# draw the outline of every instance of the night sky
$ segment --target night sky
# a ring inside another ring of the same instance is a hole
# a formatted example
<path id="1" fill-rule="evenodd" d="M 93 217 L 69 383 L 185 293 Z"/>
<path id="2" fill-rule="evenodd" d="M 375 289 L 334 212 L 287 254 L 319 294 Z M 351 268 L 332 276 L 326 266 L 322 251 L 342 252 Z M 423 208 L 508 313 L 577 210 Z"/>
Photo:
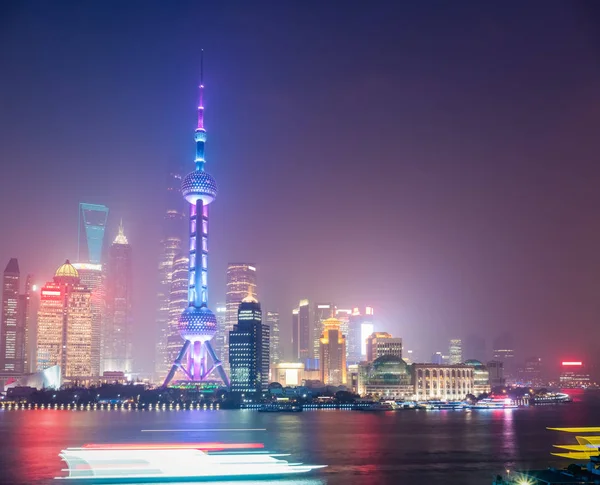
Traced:
<path id="1" fill-rule="evenodd" d="M 18 256 L 22 272 L 35 272 L 37 284 L 48 280 L 65 258 L 76 258 L 78 202 L 104 203 L 111 209 L 107 240 L 112 242 L 121 216 L 134 251 L 136 351 L 138 367 L 150 368 L 159 247 L 165 174 L 181 164 L 192 171 L 200 48 L 205 48 L 207 167 L 221 188 L 211 212 L 210 305 L 224 300 L 227 261 L 256 262 L 263 310 L 279 309 L 285 340 L 289 337 L 291 310 L 300 298 L 333 302 L 342 307 L 374 305 L 380 329 L 402 337 L 425 360 L 436 350 L 447 350 L 447 339 L 476 333 L 486 338 L 489 351 L 493 338 L 504 330 L 514 334 L 519 358 L 537 354 L 549 359 L 591 357 L 600 333 L 600 14 L 592 2 L 337 2 L 293 1 L 263 2 L 120 2 L 2 2 L 0 9 L 0 266 Z"/>

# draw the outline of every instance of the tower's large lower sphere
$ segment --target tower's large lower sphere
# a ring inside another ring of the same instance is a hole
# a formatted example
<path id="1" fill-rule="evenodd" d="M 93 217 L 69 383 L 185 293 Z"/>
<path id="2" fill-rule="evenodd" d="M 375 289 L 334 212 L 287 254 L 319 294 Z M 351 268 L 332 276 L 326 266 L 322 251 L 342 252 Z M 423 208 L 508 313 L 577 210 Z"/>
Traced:
<path id="1" fill-rule="evenodd" d="M 202 199 L 205 206 L 210 203 L 217 197 L 217 184 L 213 177 L 205 171 L 196 170 L 186 175 L 182 181 L 181 188 L 182 193 L 187 202 L 191 204 L 196 204 L 197 200 Z"/>
<path id="2" fill-rule="evenodd" d="M 190 306 L 183 311 L 178 321 L 178 329 L 180 334 L 183 339 L 191 341 L 204 341 L 212 339 L 216 332 L 217 326 L 217 322 L 216 317 L 211 310 L 206 307 L 196 307 Z"/>

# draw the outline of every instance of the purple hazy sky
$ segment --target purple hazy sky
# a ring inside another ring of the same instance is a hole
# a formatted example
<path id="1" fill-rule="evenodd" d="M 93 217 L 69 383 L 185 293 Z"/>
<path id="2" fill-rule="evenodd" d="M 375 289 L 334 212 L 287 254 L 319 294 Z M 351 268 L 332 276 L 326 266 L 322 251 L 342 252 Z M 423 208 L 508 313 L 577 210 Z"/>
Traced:
<path id="1" fill-rule="evenodd" d="M 121 216 L 134 251 L 135 317 L 138 363 L 148 369 L 154 314 L 164 175 L 179 163 L 192 170 L 200 48 L 205 48 L 207 167 L 221 188 L 211 213 L 210 305 L 224 299 L 227 261 L 256 262 L 263 310 L 278 309 L 282 314 L 282 332 L 288 337 L 292 308 L 300 298 L 331 301 L 342 307 L 372 304 L 380 320 L 379 328 L 400 336 L 424 358 L 447 347 L 447 338 L 481 334 L 490 349 L 493 338 L 504 330 L 514 334 L 519 357 L 575 358 L 590 355 L 600 333 L 600 14 L 593 2 L 352 2 L 206 2 L 179 1 L 3 2 L 0 8 L 0 229 L 0 266 L 18 256 L 22 272 L 33 272 L 38 283 L 45 282 L 65 258 L 76 259 L 78 202 L 82 201 L 110 206 L 108 241 L 113 240 Z"/>

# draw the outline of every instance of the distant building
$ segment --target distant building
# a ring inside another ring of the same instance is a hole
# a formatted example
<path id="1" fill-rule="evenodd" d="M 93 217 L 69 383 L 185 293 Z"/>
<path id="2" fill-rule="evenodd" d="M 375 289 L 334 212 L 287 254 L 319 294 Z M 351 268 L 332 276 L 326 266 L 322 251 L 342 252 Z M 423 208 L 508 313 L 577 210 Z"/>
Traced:
<path id="1" fill-rule="evenodd" d="M 537 388 L 542 387 L 546 384 L 542 377 L 542 361 L 540 357 L 529 357 L 521 367 L 517 369 L 517 380 L 519 385 L 527 387 L 532 387 Z"/>
<path id="2" fill-rule="evenodd" d="M 8 263 L 3 273 L 2 292 L 1 326 L 0 329 L 0 374 L 19 375 L 24 374 L 26 357 L 25 352 L 25 331 L 24 322 L 19 316 L 19 310 L 20 272 L 17 258 L 11 258 Z"/>
<path id="3" fill-rule="evenodd" d="M 257 271 L 255 265 L 248 263 L 229 263 L 227 268 L 226 281 L 226 301 L 225 305 L 226 309 L 225 321 L 224 342 L 222 354 L 223 358 L 223 367 L 228 373 L 229 365 L 229 333 L 237 323 L 239 307 L 243 299 L 247 296 L 249 291 L 257 298 L 259 297 L 257 282 Z"/>
<path id="4" fill-rule="evenodd" d="M 88 288 L 80 284 L 80 279 L 77 269 L 67 261 L 56 272 L 53 281 L 46 284 L 41 290 L 41 296 L 38 314 L 37 363 L 38 372 L 58 364 L 63 378 L 71 379 L 86 378 L 93 375 L 92 370 L 92 293 Z"/>
<path id="5" fill-rule="evenodd" d="M 374 312 L 373 307 L 367 306 L 362 313 L 358 307 L 353 308 L 352 314 L 349 319 L 348 340 L 348 359 L 349 363 L 357 363 L 366 359 L 366 339 L 374 332 Z"/>
<path id="6" fill-rule="evenodd" d="M 384 355 L 394 355 L 402 359 L 402 339 L 392 337 L 392 335 L 386 332 L 374 332 L 367 338 L 366 347 L 366 361 L 370 362 Z"/>
<path id="7" fill-rule="evenodd" d="M 279 323 L 279 313 L 270 311 L 266 315 L 266 323 L 269 327 L 270 333 L 270 354 L 271 364 L 278 364 L 281 360 L 280 336 Z"/>
<path id="8" fill-rule="evenodd" d="M 334 318 L 330 318 L 323 321 L 322 325 L 324 329 L 320 341 L 320 354 L 319 359 L 320 363 L 321 379 L 322 384 L 337 386 L 346 384 L 347 380 L 346 371 L 346 338 L 341 334 L 340 329 L 341 322 Z"/>
<path id="9" fill-rule="evenodd" d="M 168 344 L 170 313 L 169 306 L 171 287 L 172 270 L 174 259 L 183 249 L 182 242 L 185 228 L 183 203 L 181 199 L 180 191 L 182 176 L 178 171 L 170 172 L 165 184 L 166 189 L 163 193 L 165 210 L 162 225 L 162 232 L 160 244 L 160 253 L 158 267 L 158 282 L 155 333 L 156 348 L 154 360 L 154 373 L 155 380 L 163 380 L 172 364 L 169 352 L 167 348 Z"/>
<path id="10" fill-rule="evenodd" d="M 415 390 L 410 368 L 401 358 L 395 355 L 388 354 L 380 357 L 371 362 L 364 362 L 358 365 L 358 379 L 357 392 L 362 396 L 369 395 L 381 398 L 414 399 Z"/>
<path id="11" fill-rule="evenodd" d="M 267 390 L 269 382 L 269 327 L 262 324 L 262 314 L 260 304 L 251 294 L 242 300 L 238 308 L 238 321 L 233 330 L 229 332 L 229 355 L 231 383 L 231 392 L 262 392 Z"/>
<path id="12" fill-rule="evenodd" d="M 27 275 L 25 282 L 24 292 L 19 295 L 19 299 L 18 316 L 19 320 L 18 327 L 23 334 L 24 360 L 24 373 L 27 374 L 33 372 L 35 368 L 35 343 L 36 339 L 35 326 L 35 320 L 33 316 L 32 295 L 33 288 L 32 279 L 32 275 Z"/>
<path id="13" fill-rule="evenodd" d="M 510 334 L 504 333 L 496 338 L 493 343 L 493 360 L 498 361 L 503 363 L 504 374 L 504 378 L 512 381 L 516 376 L 516 371 L 515 356 L 513 340 Z"/>
<path id="14" fill-rule="evenodd" d="M 456 365 L 463 362 L 462 339 L 451 339 L 449 343 L 449 363 L 452 365 Z"/>
<path id="15" fill-rule="evenodd" d="M 484 338 L 479 335 L 472 334 L 468 335 L 464 342 L 463 349 L 463 358 L 466 359 L 476 360 L 481 362 L 485 362 L 490 359 L 487 350 L 486 343 Z"/>
<path id="16" fill-rule="evenodd" d="M 486 366 L 479 361 L 473 359 L 469 359 L 463 364 L 468 365 L 473 367 L 473 395 L 477 397 L 482 394 L 491 392 L 489 372 Z"/>
<path id="17" fill-rule="evenodd" d="M 304 363 L 294 362 L 281 362 L 275 365 L 274 370 L 274 375 L 272 381 L 280 383 L 283 387 L 290 386 L 298 386 L 303 385 L 305 378 L 305 368 Z"/>
<path id="18" fill-rule="evenodd" d="M 570 388 L 584 388 L 592 384 L 590 375 L 582 361 L 563 361 L 561 364 L 561 373 L 559 379 L 561 387 Z"/>
<path id="19" fill-rule="evenodd" d="M 182 313 L 189 305 L 188 299 L 189 273 L 189 256 L 179 253 L 174 257 L 171 273 L 171 287 L 169 295 L 169 320 L 167 336 L 167 356 L 173 363 L 182 349 L 183 339 L 180 334 L 178 322 Z M 183 374 L 179 377 L 183 378 Z"/>
<path id="20" fill-rule="evenodd" d="M 350 317 L 352 313 L 352 309 L 340 309 L 336 308 L 334 314 L 335 318 L 341 322 L 340 330 L 342 334 L 348 338 L 349 326 Z M 348 353 L 348 347 L 347 350 Z"/>
<path id="21" fill-rule="evenodd" d="M 443 365 L 444 363 L 444 357 L 441 352 L 438 351 L 433 354 L 432 353 L 431 360 L 430 358 L 431 363 L 438 365 Z"/>
<path id="22" fill-rule="evenodd" d="M 493 360 L 493 361 L 488 362 L 486 366 L 488 370 L 489 374 L 490 385 L 492 389 L 496 387 L 505 387 L 506 381 L 504 375 L 504 363 L 500 361 Z"/>
<path id="23" fill-rule="evenodd" d="M 334 306 L 330 303 L 315 303 L 312 318 L 312 329 L 313 351 L 310 358 L 315 359 L 319 359 L 320 353 L 320 341 L 323 331 L 323 322 L 328 319 L 334 316 Z"/>
<path id="24" fill-rule="evenodd" d="M 132 280 L 133 276 L 132 269 L 131 248 L 125 235 L 122 221 L 119 227 L 118 234 L 109 249 L 106 277 L 106 316 L 102 336 L 102 363 L 101 368 L 103 375 L 108 371 L 121 372 L 128 374 L 133 371 L 133 363 L 132 350 L 133 346 L 132 311 Z"/>
<path id="25" fill-rule="evenodd" d="M 308 300 L 304 299 L 299 302 L 298 313 L 298 344 L 299 346 L 298 351 L 299 359 L 305 362 L 313 357 L 313 351 L 311 337 L 311 324 L 310 305 Z"/>
<path id="26" fill-rule="evenodd" d="M 226 307 L 225 303 L 217 303 L 215 311 L 217 322 L 217 328 L 214 340 L 214 349 L 217 356 L 222 360 L 226 360 L 224 354 L 224 350 L 227 330 L 226 329 Z"/>
<path id="27" fill-rule="evenodd" d="M 432 400 L 436 399 L 445 400 L 462 400 L 469 394 L 473 394 L 474 390 L 474 367 L 467 365 L 445 365 L 421 364 L 413 364 L 412 368 L 414 377 L 415 396 L 417 400 Z"/>
<path id="28" fill-rule="evenodd" d="M 292 334 L 291 338 L 292 350 L 292 359 L 296 361 L 300 361 L 300 354 L 299 349 L 300 351 L 299 334 L 299 308 L 292 309 Z"/>

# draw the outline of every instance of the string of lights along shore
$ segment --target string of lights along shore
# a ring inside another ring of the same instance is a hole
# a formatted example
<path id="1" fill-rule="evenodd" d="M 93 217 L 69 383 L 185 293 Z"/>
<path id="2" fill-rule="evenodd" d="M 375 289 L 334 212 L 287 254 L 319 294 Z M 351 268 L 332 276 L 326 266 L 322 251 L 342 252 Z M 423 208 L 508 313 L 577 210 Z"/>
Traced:
<path id="1" fill-rule="evenodd" d="M 217 268 L 227 280 L 224 288 L 216 289 L 214 312 L 209 307 L 209 210 L 217 195 L 216 181 L 206 170 L 203 65 L 202 53 L 193 169 L 183 177 L 181 169 L 165 165 L 164 211 L 156 217 L 162 221 L 153 322 L 134 321 L 132 292 L 136 281 L 132 266 L 136 242 L 130 243 L 123 220 L 111 218 L 108 206 L 87 202 L 79 203 L 77 230 L 77 251 L 73 258 L 55 262 L 56 271 L 49 279 L 21 272 L 18 257 L 10 258 L 3 273 L 0 330 L 0 379 L 5 389 L 21 386 L 57 388 L 61 386 L 140 381 L 154 387 L 195 388 L 206 394 L 221 389 L 232 394 L 271 393 L 287 398 L 306 393 L 341 390 L 363 395 L 412 399 L 462 399 L 469 394 L 482 394 L 506 383 L 539 387 L 550 382 L 576 386 L 592 382 L 584 361 L 570 360 L 560 363 L 560 376 L 549 377 L 537 355 L 516 360 L 512 336 L 505 332 L 493 337 L 489 348 L 483 335 L 446 335 L 447 348 L 432 348 L 428 342 L 405 342 L 401 335 L 393 335 L 385 323 L 391 315 L 379 319 L 375 308 L 366 301 L 337 305 L 328 294 L 313 295 L 307 287 L 293 305 L 261 305 L 260 295 L 267 295 L 276 282 L 260 280 L 260 261 L 244 261 L 231 254 L 226 268 Z M 153 349 L 137 349 L 138 353 L 153 354 L 152 368 L 134 360 L 135 332 L 142 328 L 154 336 Z M 111 228 L 114 238 L 109 246 L 104 245 L 107 228 Z"/>

